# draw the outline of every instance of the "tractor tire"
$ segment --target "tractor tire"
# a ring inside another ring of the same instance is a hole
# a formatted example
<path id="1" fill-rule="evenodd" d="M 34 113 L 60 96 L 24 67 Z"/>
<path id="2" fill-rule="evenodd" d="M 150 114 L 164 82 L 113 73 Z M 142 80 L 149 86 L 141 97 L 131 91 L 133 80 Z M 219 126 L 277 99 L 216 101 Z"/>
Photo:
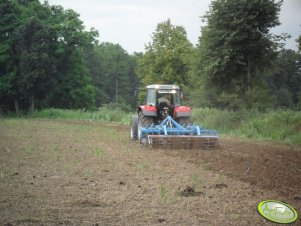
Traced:
<path id="1" fill-rule="evenodd" d="M 131 119 L 130 128 L 130 138 L 133 142 L 134 141 L 138 139 L 138 116 L 136 115 L 132 115 Z"/>
<path id="2" fill-rule="evenodd" d="M 139 114 L 138 126 L 143 127 L 147 127 L 151 126 L 154 122 L 154 121 L 153 117 L 143 115 L 143 114 L 141 111 Z"/>
<path id="3" fill-rule="evenodd" d="M 138 142 L 141 143 L 145 143 L 146 141 L 144 137 L 142 140 L 139 134 L 139 128 L 142 127 L 147 127 L 151 126 L 154 122 L 154 121 L 153 117 L 143 115 L 143 112 L 141 111 L 139 112 L 138 121 Z"/>
<path id="4" fill-rule="evenodd" d="M 190 117 L 181 117 L 177 119 L 177 121 L 181 126 L 185 127 L 189 125 L 190 123 Z"/>

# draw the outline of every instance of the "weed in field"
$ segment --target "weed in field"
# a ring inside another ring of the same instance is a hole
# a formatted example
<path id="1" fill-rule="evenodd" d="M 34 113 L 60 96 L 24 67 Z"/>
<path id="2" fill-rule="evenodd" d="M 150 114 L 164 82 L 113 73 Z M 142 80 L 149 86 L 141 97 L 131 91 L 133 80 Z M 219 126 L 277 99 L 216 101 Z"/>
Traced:
<path id="1" fill-rule="evenodd" d="M 191 203 L 189 199 L 186 199 L 185 208 L 187 212 L 188 210 L 188 212 L 192 210 L 193 209 L 193 205 L 192 207 Z"/>
<path id="2" fill-rule="evenodd" d="M 148 190 L 147 184 L 143 181 L 142 182 L 140 186 L 138 186 L 142 189 L 142 193 L 145 194 Z"/>
<path id="3" fill-rule="evenodd" d="M 137 171 L 140 171 L 146 169 L 148 166 L 146 162 L 142 163 L 136 163 L 133 165 Z"/>
<path id="4" fill-rule="evenodd" d="M 192 187 L 194 187 L 195 188 L 200 181 L 200 179 L 197 175 L 193 175 L 191 178 L 192 182 Z"/>
<path id="5" fill-rule="evenodd" d="M 23 147 L 22 150 L 27 153 L 33 153 L 35 149 L 34 148 L 32 145 L 30 145 Z"/>
<path id="6" fill-rule="evenodd" d="M 64 166 L 64 173 L 66 174 L 70 174 L 71 172 L 71 168 L 68 166 Z"/>
<path id="7" fill-rule="evenodd" d="M 91 177 L 92 176 L 92 172 L 89 170 L 84 170 L 83 172 L 83 176 L 87 177 Z"/>
<path id="8" fill-rule="evenodd" d="M 1 178 L 5 178 L 8 174 L 9 173 L 5 170 L 1 170 L 0 175 Z"/>
<path id="9" fill-rule="evenodd" d="M 230 213 L 230 219 L 233 220 L 239 220 L 240 218 L 240 214 L 236 213 L 232 213 L 231 215 Z"/>
<path id="10" fill-rule="evenodd" d="M 107 130 L 103 131 L 102 137 L 103 136 L 107 139 L 114 141 L 116 140 L 116 135 L 117 137 L 116 131 L 112 130 Z"/>
<path id="11" fill-rule="evenodd" d="M 168 193 L 167 188 L 163 185 L 161 184 L 159 188 L 160 198 L 162 201 L 166 201 Z"/>
<path id="12" fill-rule="evenodd" d="M 145 220 L 149 220 L 154 218 L 154 213 L 150 210 L 152 209 L 146 208 L 144 209 L 143 210 L 143 215 Z"/>
<path id="13" fill-rule="evenodd" d="M 103 154 L 104 153 L 102 149 L 98 148 L 97 148 L 92 151 L 96 156 L 97 157 L 101 157 Z"/>
<path id="14" fill-rule="evenodd" d="M 59 151 L 59 146 L 57 145 L 52 145 L 51 150 L 55 152 Z"/>
<path id="15" fill-rule="evenodd" d="M 211 167 L 209 163 L 204 163 L 204 165 L 202 165 L 203 170 L 207 171 L 211 170 Z"/>
<path id="16" fill-rule="evenodd" d="M 226 179 L 224 175 L 220 174 L 219 174 L 217 179 L 216 182 L 218 184 L 220 184 L 225 183 L 225 179 Z"/>
<path id="17" fill-rule="evenodd" d="M 7 178 L 8 173 L 8 169 L 6 164 L 4 164 L 4 165 L 0 171 L 0 176 L 3 180 L 6 176 Z"/>
<path id="18" fill-rule="evenodd" d="M 173 195 L 172 197 L 168 191 L 167 187 L 165 187 L 165 186 L 161 184 L 159 188 L 160 200 L 166 204 L 173 204 L 177 202 L 177 200 Z"/>

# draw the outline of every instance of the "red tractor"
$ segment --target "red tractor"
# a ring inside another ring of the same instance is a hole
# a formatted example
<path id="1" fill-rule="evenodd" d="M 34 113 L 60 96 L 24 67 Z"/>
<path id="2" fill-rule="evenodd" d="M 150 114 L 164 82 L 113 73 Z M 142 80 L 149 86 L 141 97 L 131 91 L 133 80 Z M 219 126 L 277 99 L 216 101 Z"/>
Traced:
<path id="1" fill-rule="evenodd" d="M 205 142 L 207 146 L 212 146 L 218 143 L 216 131 L 206 130 L 201 127 L 190 124 L 191 111 L 190 107 L 185 106 L 181 106 L 182 92 L 181 94 L 179 86 L 175 85 L 164 85 L 154 84 L 146 87 L 146 99 L 144 103 L 138 107 L 138 115 L 132 115 L 130 129 L 130 134 L 131 140 L 139 140 L 140 143 L 147 143 L 152 146 L 156 143 L 162 146 L 171 146 L 169 147 L 177 146 L 179 142 L 185 146 L 192 146 L 197 143 L 199 143 L 195 146 L 202 146 Z"/>

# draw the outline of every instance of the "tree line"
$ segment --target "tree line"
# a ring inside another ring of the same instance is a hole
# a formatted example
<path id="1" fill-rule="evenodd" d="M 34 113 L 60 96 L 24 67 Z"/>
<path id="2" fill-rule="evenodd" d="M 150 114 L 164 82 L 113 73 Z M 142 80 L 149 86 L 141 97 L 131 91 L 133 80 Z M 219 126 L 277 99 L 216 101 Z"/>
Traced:
<path id="1" fill-rule="evenodd" d="M 205 106 L 230 109 L 249 108 L 255 107 L 260 109 L 281 107 L 301 109 L 301 35 L 296 42 L 299 47 L 299 51 L 284 49 L 282 42 L 289 36 L 285 35 L 278 36 L 270 34 L 270 29 L 280 24 L 279 17 L 282 1 L 270 0 L 265 1 L 251 0 L 213 0 L 207 13 L 201 18 L 206 22 L 206 26 L 202 27 L 198 44 L 194 46 L 188 39 L 184 27 L 175 25 L 168 19 L 158 24 L 152 36 L 152 41 L 145 45 L 145 52 L 130 54 L 119 45 L 111 43 L 101 43 L 97 42 L 98 32 L 94 29 L 87 30 L 76 12 L 72 10 L 66 10 L 62 7 L 50 5 L 46 2 L 41 3 L 37 0 L 5 0 L 0 2 L 0 111 L 32 111 L 43 108 L 71 108 L 94 109 L 103 106 L 130 110 L 136 107 L 135 89 L 153 83 L 179 84 L 186 95 L 185 102 L 196 107 Z"/>
<path id="2" fill-rule="evenodd" d="M 110 43 L 103 43 L 99 44 L 97 40 L 98 32 L 93 28 L 87 31 L 83 23 L 79 18 L 79 14 L 72 10 L 66 10 L 62 7 L 50 5 L 46 2 L 41 3 L 37 0 L 5 0 L 0 2 L 0 107 L 0 111 L 32 111 L 38 109 L 51 107 L 60 108 L 77 108 L 94 109 L 103 105 L 116 101 L 116 103 L 128 109 L 134 104 L 132 96 L 136 87 L 137 80 L 134 72 L 136 57 L 128 54 L 121 46 Z M 114 90 L 118 87 L 118 93 Z"/>

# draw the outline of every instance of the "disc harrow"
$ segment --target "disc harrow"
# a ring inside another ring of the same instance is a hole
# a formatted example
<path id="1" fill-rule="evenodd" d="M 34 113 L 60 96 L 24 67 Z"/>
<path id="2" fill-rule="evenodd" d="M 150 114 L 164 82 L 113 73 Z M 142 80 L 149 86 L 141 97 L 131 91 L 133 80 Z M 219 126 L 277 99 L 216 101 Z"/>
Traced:
<path id="1" fill-rule="evenodd" d="M 138 138 L 140 143 L 148 145 L 154 148 L 179 149 L 198 149 L 211 148 L 216 146 L 219 144 L 217 131 L 213 130 L 208 130 L 200 126 L 194 125 L 183 126 L 176 122 L 171 116 L 167 116 L 159 125 L 152 125 L 148 127 L 138 127 Z"/>

